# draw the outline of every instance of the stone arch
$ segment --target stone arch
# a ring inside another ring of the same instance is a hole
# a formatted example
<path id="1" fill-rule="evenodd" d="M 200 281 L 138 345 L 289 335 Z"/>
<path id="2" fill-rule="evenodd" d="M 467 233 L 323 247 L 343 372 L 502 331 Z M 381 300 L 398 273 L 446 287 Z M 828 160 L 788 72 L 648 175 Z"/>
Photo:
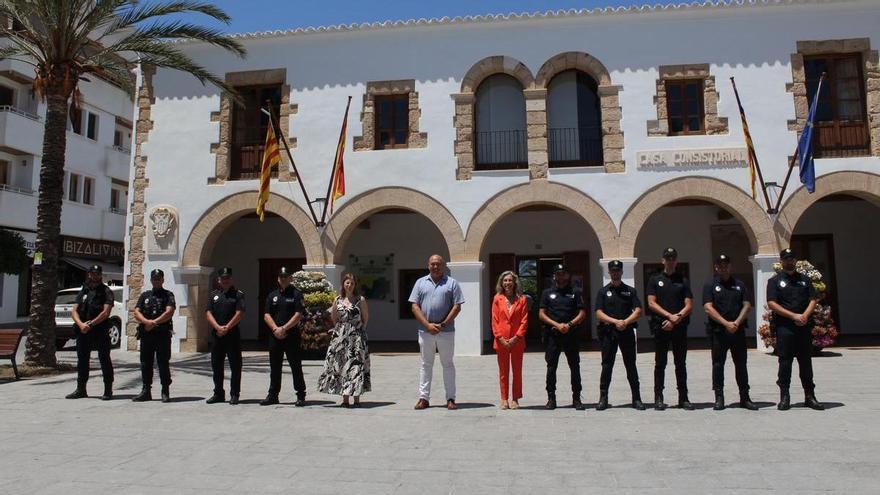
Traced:
<path id="1" fill-rule="evenodd" d="M 558 54 L 552 57 L 545 62 L 539 70 L 535 78 L 535 87 L 539 89 L 546 89 L 550 81 L 553 77 L 561 72 L 572 69 L 579 70 L 588 74 L 595 79 L 596 83 L 601 87 L 611 85 L 611 81 L 610 74 L 606 67 L 597 59 L 587 53 L 570 51 Z"/>
<path id="2" fill-rule="evenodd" d="M 462 80 L 460 93 L 475 93 L 481 82 L 488 77 L 495 74 L 502 73 L 510 75 L 518 80 L 522 85 L 524 89 L 529 89 L 533 87 L 535 79 L 530 70 L 521 62 L 511 57 L 499 55 L 487 57 L 475 63 L 468 71 Z"/>
<path id="3" fill-rule="evenodd" d="M 621 223 L 619 248 L 621 257 L 634 257 L 636 240 L 647 219 L 660 208 L 672 202 L 687 199 L 697 199 L 707 201 L 724 208 L 742 224 L 748 236 L 753 253 L 760 254 L 776 254 L 777 248 L 770 220 L 764 210 L 742 190 L 730 184 L 714 178 L 688 177 L 668 181 L 653 187 L 636 200 L 624 216 Z"/>
<path id="4" fill-rule="evenodd" d="M 461 261 L 464 244 L 462 230 L 458 222 L 445 206 L 433 198 L 419 191 L 400 187 L 384 187 L 365 192 L 349 200 L 332 216 L 323 233 L 324 257 L 328 263 L 342 264 L 345 260 L 341 259 L 343 249 L 354 228 L 371 215 L 390 208 L 400 208 L 413 211 L 426 217 L 440 232 L 446 241 L 451 261 Z"/>
<path id="5" fill-rule="evenodd" d="M 602 133 L 603 158 L 605 171 L 611 173 L 625 172 L 625 162 L 623 157 L 624 139 L 624 134 L 621 127 L 622 111 L 619 100 L 619 93 L 622 87 L 612 84 L 609 71 L 598 59 L 586 53 L 580 52 L 563 52 L 552 57 L 545 62 L 539 70 L 535 79 L 535 92 L 542 92 L 546 100 L 548 85 L 555 75 L 568 70 L 578 70 L 587 74 L 595 80 L 598 86 L 598 96 L 600 100 Z M 547 118 L 545 109 L 543 119 L 546 127 Z"/>
<path id="6" fill-rule="evenodd" d="M 496 195 L 483 204 L 471 221 L 468 229 L 464 256 L 466 261 L 478 261 L 483 244 L 494 226 L 504 217 L 520 208 L 535 205 L 551 205 L 570 211 L 585 221 L 593 230 L 597 237 L 602 251 L 599 257 L 608 257 L 616 255 L 616 229 L 608 213 L 594 200 L 582 192 L 569 186 L 545 180 L 536 180 L 525 184 L 514 186 Z"/>
<path id="7" fill-rule="evenodd" d="M 257 202 L 258 192 L 251 191 L 238 193 L 222 199 L 209 208 L 192 229 L 183 252 L 182 266 L 187 267 L 206 265 L 215 244 L 225 229 L 233 222 L 245 214 L 254 211 Z M 300 207 L 288 199 L 272 193 L 265 209 L 285 219 L 297 233 L 303 243 L 308 264 L 322 264 L 322 254 L 319 237 L 312 220 Z"/>
<path id="8" fill-rule="evenodd" d="M 777 241 L 780 246 L 787 246 L 798 222 L 809 207 L 824 197 L 836 194 L 846 194 L 858 197 L 880 207 L 880 175 L 866 172 L 848 171 L 840 171 L 820 176 L 816 180 L 815 192 L 811 194 L 801 185 L 786 201 L 782 207 L 774 225 Z"/>

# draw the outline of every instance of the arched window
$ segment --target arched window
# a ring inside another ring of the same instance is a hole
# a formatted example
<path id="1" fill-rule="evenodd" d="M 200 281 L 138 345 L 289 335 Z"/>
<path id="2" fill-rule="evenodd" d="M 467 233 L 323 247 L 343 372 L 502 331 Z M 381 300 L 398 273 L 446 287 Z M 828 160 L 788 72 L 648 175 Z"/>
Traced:
<path id="1" fill-rule="evenodd" d="M 512 76 L 505 74 L 495 74 L 485 79 L 478 87 L 475 97 L 475 170 L 527 168 L 526 106 L 521 83 Z"/>
<path id="2" fill-rule="evenodd" d="M 595 80 L 585 73 L 577 70 L 567 70 L 556 75 L 548 84 L 547 107 L 549 165 L 553 167 L 576 166 L 603 166 L 603 155 L 600 100 L 597 92 L 598 86 Z"/>

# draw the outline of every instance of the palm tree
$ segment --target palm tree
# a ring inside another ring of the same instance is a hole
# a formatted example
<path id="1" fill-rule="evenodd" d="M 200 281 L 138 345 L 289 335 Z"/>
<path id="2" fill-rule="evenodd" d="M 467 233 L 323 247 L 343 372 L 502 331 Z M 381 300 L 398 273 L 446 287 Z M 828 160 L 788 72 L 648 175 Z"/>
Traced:
<path id="1" fill-rule="evenodd" d="M 0 51 L 0 59 L 13 58 L 32 64 L 35 70 L 34 91 L 47 103 L 38 202 L 36 251 L 42 253 L 42 265 L 34 265 L 25 363 L 35 366 L 56 366 L 54 306 L 58 280 L 57 273 L 68 113 L 71 103 L 77 104 L 79 83 L 89 77 L 103 78 L 123 87 L 133 95 L 135 81 L 133 70 L 137 63 L 188 72 L 204 84 L 209 83 L 235 95 L 223 82 L 180 51 L 172 40 L 194 40 L 217 46 L 241 57 L 246 53 L 242 45 L 220 31 L 170 17 L 182 14 L 201 14 L 227 24 L 231 19 L 224 11 L 204 1 L 74 0 L 0 0 L 0 17 L 8 20 L 0 31 L 7 41 Z"/>

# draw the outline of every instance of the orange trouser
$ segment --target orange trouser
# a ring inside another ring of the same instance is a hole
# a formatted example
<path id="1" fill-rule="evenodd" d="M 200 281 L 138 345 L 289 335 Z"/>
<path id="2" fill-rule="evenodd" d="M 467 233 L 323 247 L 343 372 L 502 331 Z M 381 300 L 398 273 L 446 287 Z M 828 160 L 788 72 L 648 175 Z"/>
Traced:
<path id="1" fill-rule="evenodd" d="M 508 400 L 509 386 L 509 378 L 511 362 L 513 366 L 513 400 L 519 400 L 522 396 L 522 366 L 524 350 L 524 346 L 516 346 L 512 349 L 508 349 L 501 346 L 496 350 L 498 359 L 501 396 L 502 400 Z"/>

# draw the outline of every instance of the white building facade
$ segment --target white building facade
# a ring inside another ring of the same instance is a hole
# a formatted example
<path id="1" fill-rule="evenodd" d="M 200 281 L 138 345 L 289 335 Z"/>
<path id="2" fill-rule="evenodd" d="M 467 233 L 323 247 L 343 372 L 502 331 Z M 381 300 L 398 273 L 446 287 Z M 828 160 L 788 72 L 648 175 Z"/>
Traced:
<path id="1" fill-rule="evenodd" d="M 59 289 L 82 285 L 87 266 L 96 263 L 103 265 L 105 280 L 121 285 L 123 281 L 124 237 L 133 133 L 132 96 L 119 87 L 97 78 L 80 82 L 80 104 L 72 109 L 68 127 L 61 232 Z M 17 232 L 24 238 L 31 256 L 35 245 L 38 196 L 46 105 L 33 95 L 34 68 L 20 60 L 0 60 L 0 228 Z M 30 274 L 0 276 L 0 323 L 23 321 L 28 318 L 30 299 Z"/>
<path id="2" fill-rule="evenodd" d="M 677 7 L 651 7 L 407 22 L 241 35 L 250 55 L 242 61 L 202 44 L 182 45 L 190 55 L 237 88 L 247 104 L 242 107 L 185 74 L 143 69 L 135 111 L 135 152 L 126 238 L 129 309 L 146 285 L 148 271 L 160 267 L 177 299 L 175 350 L 206 350 L 209 330 L 202 314 L 218 267 L 231 266 L 249 308 L 242 325 L 244 339 L 261 339 L 261 300 L 272 287 L 278 265 L 324 271 L 336 285 L 342 272 L 372 269 L 370 339 L 376 341 L 415 341 L 415 325 L 405 303 L 413 280 L 424 272 L 430 254 L 444 255 L 467 300 L 456 325 L 457 353 L 470 356 L 490 350 L 489 303 L 499 272 L 515 269 L 535 295 L 550 282 L 549 266 L 564 260 L 590 300 L 606 280 L 606 261 L 622 259 L 626 280 L 641 292 L 664 247 L 675 246 L 697 297 L 689 335 L 703 336 L 702 284 L 712 276 L 712 258 L 722 251 L 734 258 L 733 272 L 753 288 L 757 309 L 764 306 L 766 284 L 780 249 L 791 245 L 825 272 L 831 286 L 830 300 L 844 336 L 877 332 L 868 310 L 877 297 L 868 260 L 880 247 L 880 74 L 878 59 L 880 8 L 875 2 L 791 0 L 743 5 L 723 2 Z M 817 126 L 816 192 L 808 195 L 794 175 L 777 214 L 768 214 L 762 196 L 752 199 L 742 126 L 730 79 L 735 77 L 766 182 L 782 183 L 807 115 L 808 95 L 822 71 L 828 73 Z M 296 177 L 286 157 L 271 184 L 270 217 L 261 225 L 254 215 L 260 152 L 267 124 L 257 107 L 268 100 L 274 107 L 300 173 Z M 297 180 L 315 197 L 326 191 L 344 108 L 353 96 L 345 152 L 346 191 L 323 228 L 315 228 Z M 128 349 L 136 349 L 131 318 L 127 327 Z M 530 339 L 541 334 L 533 318 Z M 749 318 L 751 335 L 761 317 Z M 644 321 L 638 335 L 650 337 Z"/>

